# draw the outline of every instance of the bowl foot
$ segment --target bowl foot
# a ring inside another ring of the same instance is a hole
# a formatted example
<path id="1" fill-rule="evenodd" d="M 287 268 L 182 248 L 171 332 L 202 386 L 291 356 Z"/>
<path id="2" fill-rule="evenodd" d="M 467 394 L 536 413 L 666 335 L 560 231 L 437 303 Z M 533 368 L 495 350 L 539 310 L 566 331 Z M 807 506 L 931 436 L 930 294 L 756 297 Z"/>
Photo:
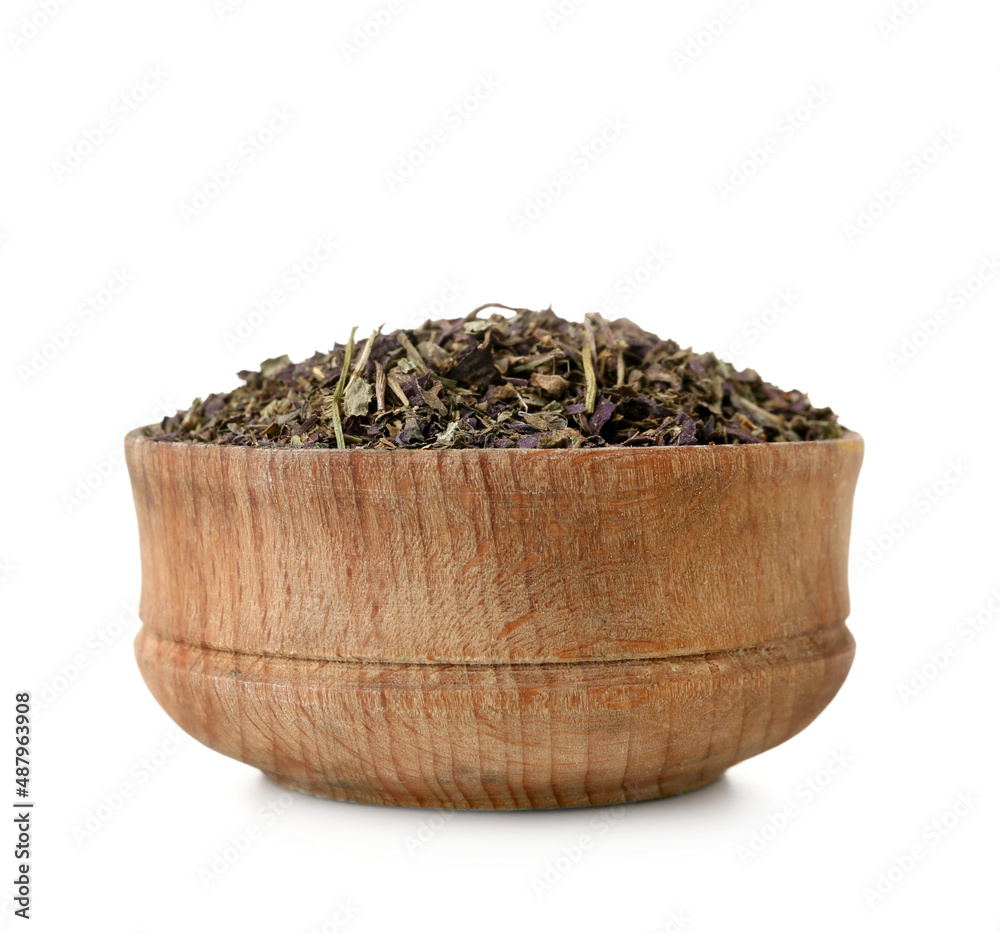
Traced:
<path id="1" fill-rule="evenodd" d="M 702 789 L 719 780 L 725 774 L 724 770 L 704 774 L 698 773 L 677 776 L 643 788 L 621 787 L 594 792 L 569 789 L 550 788 L 536 794 L 524 793 L 517 797 L 512 796 L 510 790 L 479 798 L 466 798 L 446 801 L 374 794 L 367 790 L 347 790 L 340 785 L 299 779 L 261 770 L 269 779 L 290 790 L 316 797 L 346 802 L 387 806 L 410 807 L 451 810 L 513 810 L 588 807 L 603 807 L 671 797 Z"/>
<path id="2" fill-rule="evenodd" d="M 289 788 L 341 801 L 426 808 L 510 810 L 605 806 L 672 796 L 710 784 L 733 764 L 783 742 L 814 719 L 845 680 L 855 646 L 845 626 L 838 627 L 761 648 L 709 655 L 550 664 L 433 664 L 337 661 L 247 655 L 176 642 L 144 628 L 136 641 L 139 664 L 154 695 L 182 728 L 205 744 L 257 768 Z"/>

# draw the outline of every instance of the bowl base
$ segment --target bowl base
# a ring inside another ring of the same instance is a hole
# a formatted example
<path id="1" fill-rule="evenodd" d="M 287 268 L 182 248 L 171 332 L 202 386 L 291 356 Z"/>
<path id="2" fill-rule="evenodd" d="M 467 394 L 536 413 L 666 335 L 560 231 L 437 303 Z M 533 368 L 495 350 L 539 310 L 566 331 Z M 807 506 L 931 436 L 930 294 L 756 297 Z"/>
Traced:
<path id="1" fill-rule="evenodd" d="M 733 764 L 774 746 L 801 730 L 819 714 L 845 679 L 855 648 L 849 631 L 842 625 L 771 645 L 732 652 L 679 657 L 515 665 L 332 661 L 244 654 L 177 642 L 143 627 L 135 643 L 140 666 L 153 695 L 182 728 L 208 746 L 256 767 L 287 787 L 320 797 L 372 804 L 452 809 L 519 810 L 613 805 L 676 795 L 711 783 Z"/>
<path id="2" fill-rule="evenodd" d="M 705 788 L 719 780 L 726 773 L 724 769 L 705 775 L 698 773 L 679 776 L 643 789 L 623 788 L 605 790 L 599 793 L 562 792 L 558 789 L 548 789 L 542 800 L 521 803 L 508 796 L 500 801 L 487 797 L 445 802 L 413 799 L 404 800 L 388 795 L 377 795 L 370 792 L 351 791 L 326 783 L 305 781 L 260 770 L 272 781 L 292 791 L 320 798 L 362 804 L 447 810 L 523 810 L 589 807 L 604 807 L 672 797 Z"/>

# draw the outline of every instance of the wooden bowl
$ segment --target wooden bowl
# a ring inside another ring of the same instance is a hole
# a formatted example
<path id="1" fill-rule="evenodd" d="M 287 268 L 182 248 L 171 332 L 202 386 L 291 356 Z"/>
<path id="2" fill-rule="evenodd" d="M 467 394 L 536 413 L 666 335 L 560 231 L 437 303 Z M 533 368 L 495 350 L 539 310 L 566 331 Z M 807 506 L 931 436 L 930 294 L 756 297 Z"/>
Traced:
<path id="1" fill-rule="evenodd" d="M 848 551 L 853 495 L 863 455 L 862 438 L 789 444 L 638 449 L 409 451 L 266 449 L 152 441 L 140 429 L 127 435 L 126 452 L 138 517 L 143 577 L 136 655 L 147 686 L 176 723 L 206 745 L 260 769 L 288 787 L 340 800 L 411 806 L 502 809 L 604 805 L 671 795 L 707 785 L 731 765 L 781 743 L 808 725 L 834 697 L 851 665 L 855 644 L 846 626 Z"/>

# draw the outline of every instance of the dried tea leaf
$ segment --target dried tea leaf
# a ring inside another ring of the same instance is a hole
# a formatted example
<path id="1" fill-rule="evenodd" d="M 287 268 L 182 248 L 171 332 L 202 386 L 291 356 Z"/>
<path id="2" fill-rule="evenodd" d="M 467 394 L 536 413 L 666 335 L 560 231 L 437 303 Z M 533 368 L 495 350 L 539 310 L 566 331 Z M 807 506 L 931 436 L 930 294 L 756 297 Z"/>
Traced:
<path id="1" fill-rule="evenodd" d="M 567 425 L 567 420 L 564 416 L 554 413 L 543 413 L 533 414 L 527 413 L 522 416 L 522 421 L 532 427 L 544 431 L 551 431 L 564 429 Z"/>
<path id="2" fill-rule="evenodd" d="M 274 377 L 280 371 L 293 363 L 287 355 L 281 355 L 281 356 L 267 359 L 260 364 L 260 375 L 266 379 Z"/>
<path id="3" fill-rule="evenodd" d="M 362 377 L 350 383 L 344 394 L 344 413 L 346 417 L 353 417 L 366 415 L 369 409 L 370 402 L 374 395 L 374 388 Z"/>
<path id="4" fill-rule="evenodd" d="M 498 373 L 494 357 L 494 348 L 474 344 L 456 358 L 455 364 L 449 372 L 449 376 L 456 381 L 470 385 L 481 386 L 492 384 Z"/>
<path id="5" fill-rule="evenodd" d="M 428 371 L 425 363 L 419 352 L 412 344 L 405 332 L 401 331 L 397 333 L 397 339 L 406 351 L 407 357 L 414 370 L 422 375 Z"/>
<path id="6" fill-rule="evenodd" d="M 403 445 L 408 445 L 425 440 L 421 424 L 416 417 L 411 417 L 406 419 L 404 429 L 397 434 L 396 440 Z"/>
<path id="7" fill-rule="evenodd" d="M 531 374 L 530 385 L 535 386 L 543 390 L 547 394 L 556 398 L 560 398 L 569 390 L 570 386 L 569 382 L 563 377 L 557 374 L 544 374 L 535 372 Z"/>
<path id="8" fill-rule="evenodd" d="M 446 371 L 453 360 L 452 356 L 443 348 L 431 341 L 421 341 L 417 346 L 417 350 L 420 355 L 425 361 L 429 361 L 430 365 L 437 370 Z"/>
<path id="9" fill-rule="evenodd" d="M 148 431 L 159 440 L 257 446 L 407 448 L 532 448 L 738 444 L 826 440 L 841 437 L 843 430 L 831 409 L 814 407 L 803 392 L 778 390 L 749 368 L 739 372 L 710 353 L 699 354 L 645 331 L 626 318 L 610 322 L 595 314 L 581 323 L 563 320 L 550 309 L 541 312 L 490 305 L 459 319 L 426 322 L 418 328 L 384 334 L 377 328 L 355 354 L 353 330 L 347 343 L 294 364 L 286 354 L 264 361 L 258 371 L 240 371 L 242 386 L 230 392 L 209 395 Z M 489 307 L 512 313 L 507 317 L 497 312 L 478 318 Z"/>
<path id="10" fill-rule="evenodd" d="M 438 435 L 437 441 L 441 444 L 449 446 L 454 443 L 457 431 L 460 424 L 459 419 L 449 423 L 446 429 Z"/>
<path id="11" fill-rule="evenodd" d="M 448 406 L 440 399 L 438 394 L 442 391 L 443 387 L 442 382 L 438 381 L 433 384 L 430 390 L 419 387 L 420 396 L 423 402 L 440 415 L 448 416 L 449 412 Z"/>

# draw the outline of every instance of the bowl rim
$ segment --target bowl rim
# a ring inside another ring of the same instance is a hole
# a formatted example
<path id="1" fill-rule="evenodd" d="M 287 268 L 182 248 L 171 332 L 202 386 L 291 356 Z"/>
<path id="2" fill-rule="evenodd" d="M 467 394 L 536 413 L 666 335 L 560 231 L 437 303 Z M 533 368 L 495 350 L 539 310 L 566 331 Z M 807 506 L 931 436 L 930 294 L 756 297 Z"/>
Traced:
<path id="1" fill-rule="evenodd" d="M 605 447 L 558 448 L 421 448 L 392 451 L 370 448 L 309 448 L 288 445 L 264 447 L 183 440 L 179 441 L 160 441 L 146 433 L 159 426 L 145 425 L 129 430 L 124 439 L 126 445 L 145 445 L 175 448 L 181 450 L 220 450 L 246 452 L 242 456 L 261 454 L 298 458 L 309 457 L 337 457 L 345 455 L 360 457 L 399 457 L 404 454 L 441 457 L 484 456 L 537 456 L 541 455 L 585 457 L 599 455 L 610 456 L 641 453 L 648 455 L 652 452 L 666 452 L 662 456 L 694 456 L 690 452 L 751 451 L 780 450 L 796 451 L 821 446 L 864 447 L 864 438 L 860 433 L 847 429 L 840 438 L 835 439 L 789 442 L 763 442 L 759 444 L 714 444 L 643 446 L 609 445 Z"/>

